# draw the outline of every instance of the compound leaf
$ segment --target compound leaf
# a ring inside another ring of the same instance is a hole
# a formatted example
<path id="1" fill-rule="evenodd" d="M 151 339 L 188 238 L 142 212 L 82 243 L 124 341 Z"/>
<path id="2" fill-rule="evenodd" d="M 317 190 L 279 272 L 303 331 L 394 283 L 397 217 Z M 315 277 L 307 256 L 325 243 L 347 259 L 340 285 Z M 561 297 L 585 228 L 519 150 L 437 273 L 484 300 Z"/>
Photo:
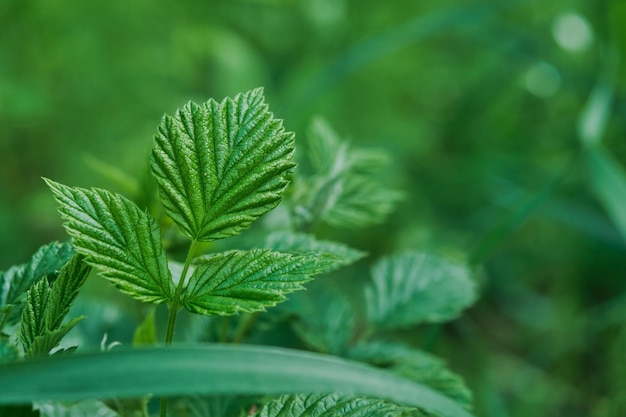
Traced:
<path id="1" fill-rule="evenodd" d="M 297 255 L 266 250 L 253 250 L 249 251 L 233 251 L 202 257 L 196 265 L 183 297 L 183 305 L 190 311 L 207 315 L 229 315 L 241 312 L 263 311 L 267 307 L 273 306 L 285 299 L 285 294 L 301 289 L 303 283 L 310 280 L 311 276 L 331 269 L 336 261 L 335 257 L 328 257 L 321 255 Z"/>
<path id="2" fill-rule="evenodd" d="M 74 239 L 73 244 L 77 251 L 86 256 L 86 262 L 99 268 L 102 275 L 108 279 L 123 292 L 141 301 L 150 302 L 157 304 L 173 299 L 174 289 L 164 250 L 161 243 L 158 225 L 152 217 L 126 198 L 100 189 L 87 189 L 70 187 L 45 179 L 60 206 L 59 211 L 65 221 L 64 225 L 67 231 Z"/>
<path id="3" fill-rule="evenodd" d="M 458 316 L 462 310 L 472 304 L 477 297 L 475 283 L 471 278 L 468 266 L 425 253 L 405 253 L 382 259 L 372 269 L 372 283 L 365 288 L 368 320 L 372 324 L 381 328 L 391 329 L 405 327 L 423 322 L 434 323 L 446 321 Z"/>
<path id="4" fill-rule="evenodd" d="M 173 116 L 165 115 L 156 134 L 151 159 L 151 168 L 159 187 L 161 200 L 166 212 L 186 235 L 194 240 L 209 241 L 234 235 L 250 225 L 252 221 L 272 209 L 280 202 L 294 164 L 291 160 L 294 152 L 294 134 L 285 131 L 281 120 L 275 119 L 264 102 L 263 90 L 259 88 L 224 100 L 219 103 L 213 100 L 200 104 L 189 102 Z"/>
<path id="5" fill-rule="evenodd" d="M 348 417 L 407 417 L 411 416 L 418 417 L 427 416 L 417 409 L 397 405 L 383 400 L 369 398 L 335 394 L 296 394 L 292 395 L 284 395 L 264 405 L 253 417 L 333 417 L 337 416 Z"/>

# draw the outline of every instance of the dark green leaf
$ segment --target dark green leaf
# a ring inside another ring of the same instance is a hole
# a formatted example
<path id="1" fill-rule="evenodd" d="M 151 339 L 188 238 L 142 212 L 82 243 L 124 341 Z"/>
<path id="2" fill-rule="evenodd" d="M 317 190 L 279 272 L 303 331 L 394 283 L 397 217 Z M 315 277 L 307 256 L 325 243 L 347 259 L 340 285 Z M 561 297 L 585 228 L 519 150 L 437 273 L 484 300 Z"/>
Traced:
<path id="1" fill-rule="evenodd" d="M 37 360 L 19 361 L 0 365 L 0 404 L 11 404 L 45 400 L 62 400 L 90 398 L 133 398 L 149 393 L 156 395 L 213 394 L 276 394 L 308 392 L 313 393 L 341 392 L 347 395 L 364 395 L 387 400 L 404 405 L 417 407 L 444 417 L 470 417 L 469 413 L 453 401 L 422 385 L 368 366 L 328 356 L 273 347 L 234 345 L 176 345 L 178 346 L 126 349 L 117 349 L 107 352 L 83 353 Z"/>
<path id="2" fill-rule="evenodd" d="M 250 251 L 234 251 L 202 257 L 193 272 L 183 297 L 183 305 L 190 311 L 207 315 L 227 315 L 243 312 L 261 311 L 284 300 L 286 294 L 303 288 L 302 284 L 311 279 L 311 276 L 330 270 L 336 261 L 335 257 L 326 257 L 322 255 L 296 255 L 265 250 L 254 250 Z"/>
<path id="3" fill-rule="evenodd" d="M 365 290 L 367 312 L 369 322 L 380 328 L 393 329 L 426 322 L 431 323 L 443 322 L 457 317 L 461 311 L 473 303 L 477 297 L 476 286 L 470 275 L 470 270 L 466 265 L 448 260 L 426 253 L 406 253 L 382 259 L 372 269 L 372 282 Z"/>
<path id="4" fill-rule="evenodd" d="M 426 415 L 418 410 L 404 407 L 382 400 L 333 394 L 297 394 L 293 395 L 285 395 L 271 401 L 255 414 L 254 417 L 335 417 L 339 416 L 346 417 L 421 417 Z"/>
<path id="5" fill-rule="evenodd" d="M 38 336 L 44 335 L 47 331 L 46 312 L 49 307 L 50 299 L 50 288 L 46 277 L 34 284 L 28 292 L 26 304 L 23 310 L 20 329 L 20 339 L 26 353 L 30 352 L 33 344 Z"/>
<path id="6" fill-rule="evenodd" d="M 220 103 L 210 100 L 203 104 L 189 103 L 177 111 L 174 118 L 165 114 L 155 139 L 151 162 L 152 171 L 159 186 L 161 201 L 167 213 L 187 236 L 194 240 L 207 241 L 235 235 L 257 218 L 275 207 L 280 201 L 291 171 L 294 166 L 292 162 L 294 135 L 285 131 L 281 120 L 275 119 L 265 103 L 262 89 L 256 89 L 232 98 L 227 98 Z"/>
<path id="7" fill-rule="evenodd" d="M 111 281 L 123 292 L 139 300 L 156 304 L 169 301 L 173 298 L 174 289 L 165 254 L 160 239 L 160 234 L 156 221 L 148 214 L 142 211 L 133 203 L 122 196 L 99 189 L 72 188 L 52 181 L 46 180 L 60 206 L 59 210 L 65 221 L 64 225 L 67 231 L 74 239 L 73 244 L 79 252 L 85 255 L 88 263 L 99 268 L 102 275 Z"/>

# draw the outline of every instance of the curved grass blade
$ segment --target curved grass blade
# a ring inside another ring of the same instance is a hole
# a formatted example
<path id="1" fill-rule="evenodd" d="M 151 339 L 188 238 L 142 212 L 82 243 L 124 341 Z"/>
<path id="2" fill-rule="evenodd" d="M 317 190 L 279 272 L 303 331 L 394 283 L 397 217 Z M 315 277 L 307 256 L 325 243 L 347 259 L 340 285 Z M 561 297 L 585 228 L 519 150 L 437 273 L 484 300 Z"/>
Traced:
<path id="1" fill-rule="evenodd" d="M 165 114 L 155 138 L 151 161 L 151 168 L 159 187 L 161 200 L 166 212 L 189 238 L 200 241 L 209 241 L 234 235 L 249 226 L 251 222 L 275 207 L 280 201 L 293 167 L 294 134 L 284 130 L 281 120 L 275 119 L 264 102 L 263 90 L 259 88 L 224 100 L 219 103 L 213 100 L 200 104 L 189 102 L 172 117 Z"/>
<path id="2" fill-rule="evenodd" d="M 39 360 L 20 361 L 0 365 L 0 404 L 15 404 L 46 400 L 73 400 L 91 398 L 121 398 L 136 397 L 151 393 L 155 395 L 222 394 L 252 394 L 317 393 L 339 392 L 346 395 L 355 394 L 390 400 L 396 403 L 416 407 L 443 417 L 471 417 L 471 415 L 455 402 L 426 387 L 369 366 L 329 356 L 274 347 L 219 345 L 176 345 L 178 346 L 112 350 L 108 352 L 81 353 Z"/>

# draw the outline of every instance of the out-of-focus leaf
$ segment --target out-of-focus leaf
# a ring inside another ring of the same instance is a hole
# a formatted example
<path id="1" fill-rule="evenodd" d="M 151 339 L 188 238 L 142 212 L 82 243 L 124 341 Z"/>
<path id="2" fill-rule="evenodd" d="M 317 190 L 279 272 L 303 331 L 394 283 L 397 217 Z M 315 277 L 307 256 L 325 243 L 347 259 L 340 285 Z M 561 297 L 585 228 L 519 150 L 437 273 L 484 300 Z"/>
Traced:
<path id="1" fill-rule="evenodd" d="M 297 394 L 293 395 L 285 395 L 269 402 L 252 416 L 257 417 L 334 417 L 338 416 L 347 417 L 425 417 L 426 415 L 418 410 L 397 405 L 383 400 L 333 394 Z"/>
<path id="2" fill-rule="evenodd" d="M 234 235 L 250 225 L 252 221 L 272 209 L 280 202 L 294 164 L 291 160 L 294 152 L 294 134 L 285 131 L 281 120 L 275 119 L 265 103 L 262 89 L 256 89 L 219 102 L 211 100 L 203 104 L 189 103 L 177 111 L 174 117 L 165 115 L 155 139 L 151 162 L 152 171 L 159 186 L 161 201 L 167 213 L 189 238 L 200 241 L 209 241 Z"/>
<path id="3" fill-rule="evenodd" d="M 360 343 L 350 349 L 347 353 L 347 357 L 391 370 L 399 375 L 428 386 L 455 400 L 469 409 L 472 403 L 472 394 L 461 377 L 447 369 L 443 360 L 424 352 L 399 343 L 383 341 L 370 341 Z"/>
<path id="4" fill-rule="evenodd" d="M 70 187 L 45 179 L 60 206 L 59 210 L 64 220 L 64 225 L 67 231 L 74 239 L 73 244 L 77 251 L 85 255 L 87 263 L 98 267 L 102 275 L 108 279 L 123 292 L 141 301 L 158 304 L 169 301 L 173 298 L 175 291 L 160 238 L 160 232 L 156 221 L 148 214 L 124 197 L 101 189 L 87 189 Z"/>
<path id="5" fill-rule="evenodd" d="M 241 312 L 261 311 L 284 300 L 286 294 L 303 288 L 302 284 L 315 275 L 331 269 L 336 261 L 334 257 L 319 255 L 297 255 L 266 250 L 254 250 L 250 251 L 234 251 L 202 257 L 198 259 L 182 299 L 183 305 L 190 311 L 207 315 L 229 315 Z"/>
<path id="6" fill-rule="evenodd" d="M 317 240 L 312 234 L 297 233 L 286 231 L 278 231 L 268 235 L 263 246 L 276 251 L 299 254 L 313 253 L 324 254 L 331 256 L 336 257 L 338 261 L 335 265 L 338 267 L 353 263 L 365 256 L 365 253 L 347 246 L 340 243 L 322 240 Z"/>
<path id="7" fill-rule="evenodd" d="M 142 323 L 137 327 L 134 333 L 132 345 L 136 346 L 145 345 L 154 345 L 158 343 L 156 331 L 155 314 L 155 309 L 151 308 Z"/>
<path id="8" fill-rule="evenodd" d="M 471 305 L 477 298 L 476 286 L 466 265 L 448 260 L 426 253 L 405 253 L 381 259 L 372 269 L 372 282 L 365 288 L 366 304 L 368 321 L 379 328 L 390 329 L 400 328 L 421 323 L 436 323 L 446 321 L 457 317 L 461 311 Z"/>
<path id="9" fill-rule="evenodd" d="M 362 395 L 388 400 L 399 404 L 416 407 L 443 417 L 468 417 L 472 416 L 454 401 L 422 385 L 369 366 L 329 356 L 279 348 L 244 345 L 176 345 L 167 347 L 117 349 L 107 352 L 83 353 L 37 360 L 19 361 L 0 365 L 0 404 L 13 404 L 33 401 L 115 397 L 120 398 L 138 397 L 149 392 L 155 395 L 214 394 L 253 394 L 318 393 L 341 392 L 347 394 Z"/>

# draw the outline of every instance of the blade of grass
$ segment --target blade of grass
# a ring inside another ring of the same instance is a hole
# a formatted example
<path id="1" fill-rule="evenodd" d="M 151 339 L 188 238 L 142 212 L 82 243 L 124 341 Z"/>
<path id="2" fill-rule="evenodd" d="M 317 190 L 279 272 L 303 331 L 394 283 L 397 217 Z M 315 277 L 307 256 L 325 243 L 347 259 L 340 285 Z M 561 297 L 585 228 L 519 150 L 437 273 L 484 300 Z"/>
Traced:
<path id="1" fill-rule="evenodd" d="M 220 394 L 273 394 L 306 392 L 319 393 L 337 392 L 372 396 L 420 408 L 444 417 L 471 417 L 469 413 L 452 400 L 426 387 L 366 365 L 329 356 L 280 348 L 243 345 L 194 345 L 124 349 L 105 352 L 83 353 L 44 359 L 12 362 L 0 365 L 0 404 L 17 404 L 31 401 L 137 397 L 150 393 L 157 395 Z"/>

